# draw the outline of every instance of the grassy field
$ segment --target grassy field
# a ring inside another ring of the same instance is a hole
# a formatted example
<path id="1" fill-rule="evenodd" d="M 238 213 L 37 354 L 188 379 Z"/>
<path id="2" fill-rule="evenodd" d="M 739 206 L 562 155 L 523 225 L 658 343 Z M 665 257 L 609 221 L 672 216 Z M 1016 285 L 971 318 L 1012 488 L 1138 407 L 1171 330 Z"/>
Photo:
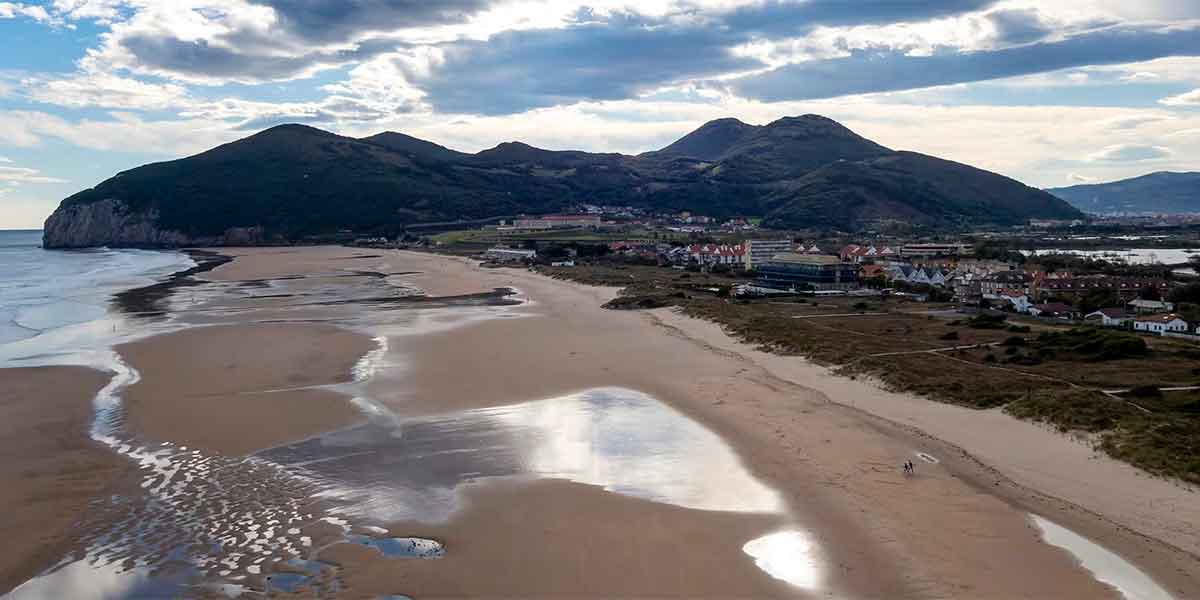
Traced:
<path id="1" fill-rule="evenodd" d="M 1200 484 L 1200 392 L 1155 392 L 1154 387 L 1200 386 L 1200 346 L 1186 342 L 1062 324 L 981 319 L 954 313 L 949 305 L 848 297 L 741 300 L 729 297 L 729 289 L 740 281 L 736 277 L 643 266 L 606 265 L 538 269 L 548 275 L 592 284 L 624 287 L 620 309 L 674 306 L 692 316 L 715 321 L 740 338 L 772 352 L 804 356 L 849 377 L 870 376 L 897 390 L 915 392 L 934 400 L 981 409 L 1001 407 L 1016 417 L 1044 422 L 1064 430 L 1090 433 L 1103 451 L 1151 472 Z"/>

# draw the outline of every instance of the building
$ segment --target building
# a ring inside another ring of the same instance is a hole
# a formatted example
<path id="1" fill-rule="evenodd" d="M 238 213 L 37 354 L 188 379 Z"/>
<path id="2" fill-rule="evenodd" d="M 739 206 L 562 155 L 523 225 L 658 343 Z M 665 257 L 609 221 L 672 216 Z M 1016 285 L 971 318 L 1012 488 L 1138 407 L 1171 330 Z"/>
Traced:
<path id="1" fill-rule="evenodd" d="M 1031 305 L 1028 310 L 1029 314 L 1036 317 L 1052 318 L 1067 319 L 1071 319 L 1075 313 L 1073 307 L 1060 302 L 1050 302 L 1052 303 L 1037 304 Z"/>
<path id="2" fill-rule="evenodd" d="M 1126 301 L 1136 298 L 1143 289 L 1154 289 L 1164 294 L 1169 288 L 1168 282 L 1160 278 L 1134 278 L 1097 275 L 1091 276 L 1039 277 L 1036 281 L 1036 293 L 1039 298 L 1050 296 L 1069 296 L 1080 297 L 1092 291 L 1112 291 Z"/>
<path id="3" fill-rule="evenodd" d="M 1147 300 L 1139 298 L 1127 303 L 1127 307 L 1131 310 L 1139 314 L 1150 314 L 1168 312 L 1174 309 L 1173 303 L 1155 300 Z"/>
<path id="4" fill-rule="evenodd" d="M 750 240 L 744 243 L 744 247 L 745 251 L 744 255 L 745 269 L 750 270 L 755 269 L 757 265 L 763 264 L 776 254 L 788 253 L 793 251 L 793 244 L 791 240 Z"/>
<path id="5" fill-rule="evenodd" d="M 516 219 L 510 227 L 514 229 L 546 229 L 580 227 L 597 227 L 602 225 L 602 216 L 593 214 L 584 214 L 580 215 L 548 215 L 537 217 Z"/>
<path id="6" fill-rule="evenodd" d="M 819 290 L 844 290 L 858 288 L 858 267 L 855 263 L 842 262 L 838 256 L 791 253 L 783 253 L 774 256 L 755 270 L 759 273 L 758 285 L 764 288 L 801 290 L 812 288 Z"/>
<path id="7" fill-rule="evenodd" d="M 1010 292 L 1028 296 L 1032 296 L 1031 289 L 1032 278 L 1023 271 L 1000 271 L 987 276 L 980 280 L 980 294 L 984 299 L 993 300 L 1000 300 L 1002 295 Z"/>
<path id="8" fill-rule="evenodd" d="M 923 244 L 915 244 L 905 245 L 901 247 L 899 252 L 900 256 L 907 259 L 918 258 L 943 257 L 957 257 L 973 255 L 974 251 L 973 247 L 969 245 L 960 243 L 925 243 Z"/>
<path id="9" fill-rule="evenodd" d="M 1135 318 L 1133 323 L 1135 331 L 1142 331 L 1161 335 L 1168 332 L 1179 333 L 1187 333 L 1189 329 L 1188 323 L 1177 315 L 1173 313 L 1162 313 L 1158 314 L 1144 315 Z"/>
<path id="10" fill-rule="evenodd" d="M 1020 293 L 1010 291 L 1002 293 L 1000 297 L 999 303 L 1010 305 L 1015 312 L 1020 313 L 1027 313 L 1031 310 L 1032 304 L 1028 296 Z"/>
<path id="11" fill-rule="evenodd" d="M 506 263 L 527 261 L 536 258 L 537 254 L 536 250 L 532 250 L 500 247 L 493 247 L 485 252 L 485 258 L 492 261 Z"/>
<path id="12" fill-rule="evenodd" d="M 694 244 L 688 247 L 688 254 L 691 260 L 705 266 L 724 265 L 732 266 L 744 264 L 745 249 L 743 245 Z"/>
<path id="13" fill-rule="evenodd" d="M 1090 323 L 1096 323 L 1105 327 L 1120 327 L 1131 321 L 1132 317 L 1121 308 L 1103 308 L 1085 315 L 1084 320 Z"/>

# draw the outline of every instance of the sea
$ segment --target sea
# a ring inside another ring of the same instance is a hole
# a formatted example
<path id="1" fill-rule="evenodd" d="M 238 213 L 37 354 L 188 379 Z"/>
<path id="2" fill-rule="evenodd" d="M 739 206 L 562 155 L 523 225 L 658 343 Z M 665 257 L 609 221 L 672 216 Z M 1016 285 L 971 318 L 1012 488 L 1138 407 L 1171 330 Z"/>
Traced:
<path id="1" fill-rule="evenodd" d="M 113 343 L 132 334 L 130 321 L 110 307 L 113 294 L 128 289 L 148 285 L 174 272 L 189 268 L 196 263 L 188 256 L 180 252 L 130 249 L 46 250 L 41 247 L 42 232 L 38 230 L 0 230 L 0 367 L 37 366 L 52 364 L 75 364 L 104 368 L 104 361 L 97 357 Z"/>

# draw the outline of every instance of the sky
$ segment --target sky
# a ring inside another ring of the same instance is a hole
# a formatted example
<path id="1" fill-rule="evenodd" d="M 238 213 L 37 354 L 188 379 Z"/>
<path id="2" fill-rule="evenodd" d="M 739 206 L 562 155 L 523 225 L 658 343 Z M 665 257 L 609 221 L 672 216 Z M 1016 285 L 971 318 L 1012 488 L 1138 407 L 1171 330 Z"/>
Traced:
<path id="1" fill-rule="evenodd" d="M 62 199 L 137 165 L 193 154 L 280 123 L 299 122 L 355 137 L 396 130 L 472 153 L 514 139 L 545 148 L 636 153 L 660 148 L 711 119 L 733 116 L 754 125 L 805 113 L 823 114 L 888 147 L 923 152 L 992 170 L 1041 188 L 1113 180 L 1161 170 L 1200 170 L 1200 1 L 1188 0 L 530 0 L 52 0 L 0 3 L 0 229 L 37 228 Z"/>

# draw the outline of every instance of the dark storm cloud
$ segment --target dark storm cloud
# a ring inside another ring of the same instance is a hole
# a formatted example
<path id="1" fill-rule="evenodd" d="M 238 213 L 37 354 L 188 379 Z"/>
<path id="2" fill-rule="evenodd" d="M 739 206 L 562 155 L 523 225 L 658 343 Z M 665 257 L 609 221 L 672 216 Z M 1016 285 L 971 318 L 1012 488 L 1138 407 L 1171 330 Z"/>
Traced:
<path id="1" fill-rule="evenodd" d="M 996 50 L 965 53 L 948 51 L 929 56 L 909 56 L 899 52 L 856 52 L 850 57 L 799 63 L 736 81 L 733 85 L 735 91 L 744 96 L 767 101 L 817 99 L 856 94 L 907 90 L 1033 74 L 1075 67 L 1136 62 L 1171 56 L 1200 56 L 1200 29 L 1164 29 L 1112 28 L 1082 34 L 1057 42 L 1045 42 Z"/>

